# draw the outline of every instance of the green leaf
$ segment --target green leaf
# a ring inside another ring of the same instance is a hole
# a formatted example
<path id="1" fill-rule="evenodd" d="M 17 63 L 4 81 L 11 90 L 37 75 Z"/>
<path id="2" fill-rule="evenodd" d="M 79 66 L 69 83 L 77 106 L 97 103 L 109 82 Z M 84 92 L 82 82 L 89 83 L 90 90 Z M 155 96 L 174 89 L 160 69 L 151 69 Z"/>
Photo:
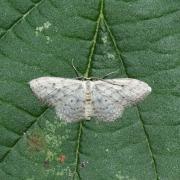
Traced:
<path id="1" fill-rule="evenodd" d="M 179 0 L 143 0 L 139 1 L 131 0 L 21 0 L 2 0 L 0 4 L 0 179 L 11 180 L 71 179 L 116 180 L 156 180 L 180 180 L 180 113 L 179 109 L 180 103 L 180 68 L 180 22 Z M 87 76 L 102 77 L 110 72 L 119 70 L 115 77 L 127 77 L 139 79 L 148 83 L 152 88 L 153 92 L 148 98 L 137 106 L 127 109 L 122 118 L 112 123 L 105 123 L 93 121 L 71 124 L 67 124 L 58 120 L 53 109 L 43 106 L 33 95 L 28 84 L 30 80 L 43 76 L 54 76 L 72 78 L 77 77 L 71 65 L 72 58 L 79 72 Z"/>

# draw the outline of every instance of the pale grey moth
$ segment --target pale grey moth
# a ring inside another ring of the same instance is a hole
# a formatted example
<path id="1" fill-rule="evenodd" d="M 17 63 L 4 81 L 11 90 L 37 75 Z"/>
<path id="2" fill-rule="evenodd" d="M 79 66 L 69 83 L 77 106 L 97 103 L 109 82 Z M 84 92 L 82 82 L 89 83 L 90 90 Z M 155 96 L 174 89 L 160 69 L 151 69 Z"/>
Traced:
<path id="1" fill-rule="evenodd" d="M 92 117 L 96 118 L 103 121 L 113 121 L 119 117 L 121 117 L 125 107 L 133 105 L 142 100 L 151 93 L 151 87 L 146 83 L 136 79 L 126 78 L 115 79 L 99 80 L 93 80 L 89 78 L 85 78 L 82 80 L 80 80 L 56 77 L 41 77 L 31 81 L 29 83 L 32 90 L 37 97 L 44 102 L 51 106 L 55 107 L 56 113 L 59 118 L 68 122 L 76 122 L 84 119 L 88 120 Z"/>

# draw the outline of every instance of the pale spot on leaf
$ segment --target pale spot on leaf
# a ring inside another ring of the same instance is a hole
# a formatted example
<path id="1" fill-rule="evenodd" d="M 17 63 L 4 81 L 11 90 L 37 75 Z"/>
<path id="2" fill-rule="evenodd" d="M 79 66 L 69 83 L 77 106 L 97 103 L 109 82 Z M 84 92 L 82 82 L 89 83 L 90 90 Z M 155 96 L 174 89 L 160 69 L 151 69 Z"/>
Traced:
<path id="1" fill-rule="evenodd" d="M 46 41 L 47 39 L 46 43 L 48 44 L 53 41 L 51 39 L 49 36 L 48 36 L 46 36 Z"/>
<path id="2" fill-rule="evenodd" d="M 107 53 L 107 55 L 108 59 L 113 60 L 115 59 L 115 56 L 113 54 Z"/>
<path id="3" fill-rule="evenodd" d="M 101 38 L 103 43 L 106 44 L 108 39 L 107 36 L 104 36 Z"/>
<path id="4" fill-rule="evenodd" d="M 117 180 L 136 180 L 136 178 L 127 176 L 128 175 L 122 175 L 121 171 L 118 171 L 118 172 L 115 176 Z"/>
<path id="5" fill-rule="evenodd" d="M 49 28 L 51 25 L 52 24 L 48 21 L 44 23 L 42 24 L 44 25 L 36 27 L 35 31 L 36 35 L 36 36 L 43 31 L 47 29 L 49 29 Z"/>
<path id="6" fill-rule="evenodd" d="M 106 152 L 109 152 L 109 149 L 105 149 Z"/>

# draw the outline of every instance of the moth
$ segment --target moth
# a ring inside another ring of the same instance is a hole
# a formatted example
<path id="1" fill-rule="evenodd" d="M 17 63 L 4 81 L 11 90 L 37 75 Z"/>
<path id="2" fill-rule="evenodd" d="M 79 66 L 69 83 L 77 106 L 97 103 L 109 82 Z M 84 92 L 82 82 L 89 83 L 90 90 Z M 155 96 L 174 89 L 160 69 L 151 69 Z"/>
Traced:
<path id="1" fill-rule="evenodd" d="M 136 79 L 126 78 L 113 79 L 99 80 L 95 80 L 91 78 L 84 78 L 80 80 L 76 79 L 72 79 L 57 77 L 40 77 L 29 82 L 31 88 L 35 95 L 41 100 L 51 106 L 55 108 L 57 116 L 61 119 L 67 122 L 77 122 L 83 120 L 89 120 L 93 117 L 99 120 L 108 122 L 113 121 L 122 116 L 123 112 L 126 107 L 134 105 L 144 99 L 151 91 L 151 87 L 146 83 L 142 81 Z"/>

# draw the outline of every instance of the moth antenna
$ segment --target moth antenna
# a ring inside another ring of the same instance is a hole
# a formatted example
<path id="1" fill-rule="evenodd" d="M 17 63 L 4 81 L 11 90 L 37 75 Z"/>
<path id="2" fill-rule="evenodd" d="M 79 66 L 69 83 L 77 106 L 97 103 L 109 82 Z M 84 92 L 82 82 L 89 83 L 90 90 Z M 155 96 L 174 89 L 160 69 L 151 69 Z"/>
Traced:
<path id="1" fill-rule="evenodd" d="M 104 79 L 109 76 L 113 74 L 118 73 L 118 70 L 111 72 L 107 74 L 103 77 L 101 78 Z"/>
<path id="2" fill-rule="evenodd" d="M 91 77 L 92 80 L 99 80 L 104 82 L 107 83 L 114 85 L 121 86 L 122 88 L 122 85 L 117 84 L 113 82 L 107 81 L 108 79 L 107 80 L 102 78 L 95 77 Z"/>
<path id="3" fill-rule="evenodd" d="M 74 64 L 74 59 L 72 59 L 72 66 L 75 72 L 77 77 L 83 77 L 83 76 L 77 69 Z"/>
<path id="4" fill-rule="evenodd" d="M 81 80 L 85 79 L 84 76 L 77 76 L 79 77 L 75 77 L 74 79 Z"/>

